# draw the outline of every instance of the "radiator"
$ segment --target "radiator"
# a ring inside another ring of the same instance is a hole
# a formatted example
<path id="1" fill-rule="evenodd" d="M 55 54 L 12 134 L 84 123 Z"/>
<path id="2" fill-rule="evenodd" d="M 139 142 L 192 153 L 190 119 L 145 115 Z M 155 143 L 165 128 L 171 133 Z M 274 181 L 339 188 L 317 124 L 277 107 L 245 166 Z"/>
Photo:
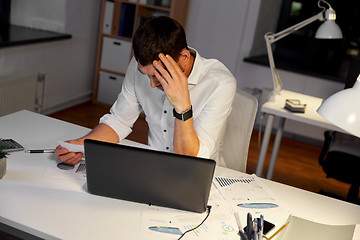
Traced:
<path id="1" fill-rule="evenodd" d="M 4 76 L 0 76 L 0 116 L 12 113 L 24 109 L 32 111 L 39 112 L 40 110 L 38 96 L 38 82 L 42 80 L 42 89 L 44 89 L 44 75 L 36 73 L 18 73 L 10 75 Z M 38 78 L 43 75 L 43 78 Z M 42 93 L 43 96 L 43 90 Z"/>

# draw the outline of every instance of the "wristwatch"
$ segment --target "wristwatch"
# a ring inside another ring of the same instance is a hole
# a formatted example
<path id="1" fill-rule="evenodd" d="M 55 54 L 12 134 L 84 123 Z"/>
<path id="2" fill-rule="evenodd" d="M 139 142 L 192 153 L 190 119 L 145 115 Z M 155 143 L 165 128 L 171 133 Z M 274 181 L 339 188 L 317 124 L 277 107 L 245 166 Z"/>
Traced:
<path id="1" fill-rule="evenodd" d="M 192 105 L 191 108 L 187 110 L 180 114 L 176 112 L 175 107 L 173 110 L 173 116 L 178 119 L 184 121 L 185 121 L 189 119 L 193 116 Z"/>

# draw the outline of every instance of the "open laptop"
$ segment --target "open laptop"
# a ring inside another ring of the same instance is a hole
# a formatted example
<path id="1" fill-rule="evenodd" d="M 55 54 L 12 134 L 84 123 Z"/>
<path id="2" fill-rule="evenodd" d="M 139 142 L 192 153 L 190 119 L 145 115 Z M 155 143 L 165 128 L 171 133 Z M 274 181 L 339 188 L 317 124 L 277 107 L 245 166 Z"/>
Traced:
<path id="1" fill-rule="evenodd" d="M 204 212 L 206 208 L 215 168 L 216 164 L 214 160 L 193 157 L 139 148 L 86 139 L 85 142 L 85 154 L 86 164 L 87 186 L 88 192 L 92 194 L 125 200 L 167 207 L 197 212 Z"/>

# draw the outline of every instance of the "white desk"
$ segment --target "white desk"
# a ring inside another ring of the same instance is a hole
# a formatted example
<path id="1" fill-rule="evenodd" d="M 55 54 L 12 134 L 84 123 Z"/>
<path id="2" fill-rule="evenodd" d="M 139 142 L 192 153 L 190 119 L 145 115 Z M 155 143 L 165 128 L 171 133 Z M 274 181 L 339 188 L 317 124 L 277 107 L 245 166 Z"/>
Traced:
<path id="1" fill-rule="evenodd" d="M 321 104 L 323 99 L 303 94 L 285 90 L 281 90 L 280 94 L 276 95 L 274 99 L 270 100 L 263 104 L 261 111 L 265 113 L 268 116 L 261 147 L 256 170 L 256 175 L 260 177 L 262 173 L 268 146 L 273 124 L 274 118 L 278 116 L 279 121 L 273 146 L 268 169 L 266 176 L 267 180 L 272 178 L 282 136 L 285 120 L 289 119 L 300 122 L 330 130 L 345 132 L 319 115 L 316 111 Z M 303 103 L 307 104 L 306 107 L 305 113 L 293 113 L 285 109 L 284 108 L 286 99 L 299 99 Z"/>
<path id="2" fill-rule="evenodd" d="M 55 178 L 43 173 L 49 165 L 54 164 L 55 158 L 53 154 L 27 154 L 23 152 L 11 153 L 8 159 L 8 168 L 5 176 L 0 182 L 0 223 L 4 224 L 41 238 L 50 239 L 132 239 L 141 240 L 147 238 L 140 235 L 139 230 L 142 204 L 96 196 L 87 193 L 85 189 L 85 180 L 70 178 Z M 77 137 L 87 133 L 89 129 L 26 111 L 21 111 L 0 118 L 0 135 L 4 138 L 14 138 L 23 144 L 25 148 L 51 148 L 57 145 L 56 141 Z M 270 181 L 264 180 L 266 185 L 289 207 L 293 215 L 330 224 L 349 224 L 360 223 L 360 206 L 337 200 Z M 217 166 L 216 173 L 231 172 L 235 171 L 223 168 Z M 359 234 L 358 229 L 355 234 Z"/>

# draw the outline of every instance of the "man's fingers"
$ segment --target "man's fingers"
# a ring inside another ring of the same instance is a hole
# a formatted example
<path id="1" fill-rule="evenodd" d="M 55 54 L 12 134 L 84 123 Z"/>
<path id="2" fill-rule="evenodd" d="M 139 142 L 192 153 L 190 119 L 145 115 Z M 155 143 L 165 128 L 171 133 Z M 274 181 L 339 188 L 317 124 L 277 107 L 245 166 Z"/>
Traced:
<path id="1" fill-rule="evenodd" d="M 59 156 L 59 160 L 63 162 L 64 163 L 71 165 L 75 165 L 82 159 L 83 155 L 82 153 L 78 153 L 70 152 L 70 153 L 62 155 L 63 156 Z"/>
<path id="2" fill-rule="evenodd" d="M 167 54 L 165 57 L 163 54 L 162 60 L 171 64 L 172 71 L 171 71 L 169 70 L 172 75 L 172 72 L 176 73 L 177 74 L 183 73 L 182 72 L 182 71 L 178 64 L 175 61 L 171 56 Z M 166 66 L 167 68 L 169 64 L 167 64 Z"/>
<path id="3" fill-rule="evenodd" d="M 153 63 L 153 65 L 159 74 L 160 76 L 161 74 L 162 78 L 168 82 L 171 81 L 172 77 L 171 72 L 168 71 L 168 69 L 166 69 L 165 65 L 163 65 L 161 61 L 156 61 L 156 59 Z M 155 70 L 155 74 L 156 76 L 156 72 Z"/>
<path id="4" fill-rule="evenodd" d="M 57 155 L 59 156 L 67 153 L 68 153 L 68 151 L 65 147 L 64 149 L 61 145 L 58 145 L 55 150 L 54 152 L 56 156 Z"/>
<path id="5" fill-rule="evenodd" d="M 163 77 L 157 69 L 155 69 L 154 73 L 156 78 L 157 78 L 160 83 L 164 89 L 165 91 L 166 87 L 167 89 L 168 83 Z"/>

